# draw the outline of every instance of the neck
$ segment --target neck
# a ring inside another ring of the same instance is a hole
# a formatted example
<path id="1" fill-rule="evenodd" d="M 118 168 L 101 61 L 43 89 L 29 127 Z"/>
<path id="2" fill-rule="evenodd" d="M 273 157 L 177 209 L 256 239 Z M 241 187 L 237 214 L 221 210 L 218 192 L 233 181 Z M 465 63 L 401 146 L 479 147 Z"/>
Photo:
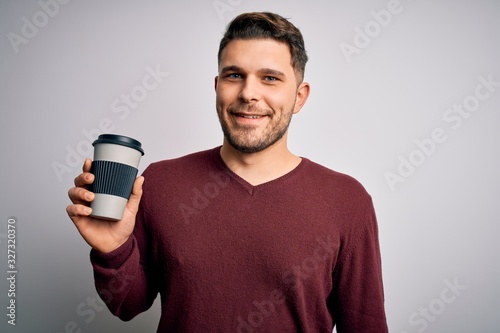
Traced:
<path id="1" fill-rule="evenodd" d="M 283 139 L 271 146 L 259 152 L 253 153 L 243 153 L 233 148 L 225 139 L 220 152 L 222 158 L 229 169 L 249 183 L 254 186 L 268 182 L 278 178 L 290 172 L 301 162 L 301 158 L 291 153 L 287 146 L 286 137 L 281 138 Z"/>

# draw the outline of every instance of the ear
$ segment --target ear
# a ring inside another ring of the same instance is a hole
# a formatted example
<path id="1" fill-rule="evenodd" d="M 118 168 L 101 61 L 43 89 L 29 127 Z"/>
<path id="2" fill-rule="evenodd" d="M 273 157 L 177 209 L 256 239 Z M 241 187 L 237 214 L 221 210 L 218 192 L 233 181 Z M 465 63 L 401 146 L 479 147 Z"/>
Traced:
<path id="1" fill-rule="evenodd" d="M 218 76 L 215 76 L 214 81 L 214 89 L 217 90 L 218 80 Z"/>
<path id="2" fill-rule="evenodd" d="M 310 93 L 310 87 L 309 83 L 305 82 L 302 82 L 297 89 L 296 98 L 295 104 L 293 112 L 295 114 L 299 112 L 307 100 Z"/>

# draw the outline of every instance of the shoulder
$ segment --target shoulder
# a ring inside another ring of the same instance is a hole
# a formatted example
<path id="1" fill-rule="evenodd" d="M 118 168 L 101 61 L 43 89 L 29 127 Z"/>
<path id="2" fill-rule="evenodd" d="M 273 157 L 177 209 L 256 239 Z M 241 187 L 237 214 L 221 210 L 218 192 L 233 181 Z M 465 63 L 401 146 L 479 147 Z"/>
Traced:
<path id="1" fill-rule="evenodd" d="M 332 219 L 334 228 L 341 230 L 343 241 L 349 242 L 359 238 L 367 229 L 376 230 L 377 226 L 372 198 L 363 185 L 356 179 L 350 175 L 333 170 L 311 161 L 307 161 L 305 169 L 309 170 L 307 176 L 314 185 L 308 190 L 308 194 L 314 204 L 321 207 Z"/>
<path id="2" fill-rule="evenodd" d="M 337 196 L 354 200 L 359 199 L 371 199 L 370 196 L 363 185 L 355 178 L 347 174 L 339 172 L 305 158 L 303 158 L 304 162 L 304 171 L 306 174 L 307 181 L 312 185 L 328 193 L 334 194 Z"/>
<path id="3" fill-rule="evenodd" d="M 183 174 L 189 174 L 200 169 L 206 169 L 209 165 L 213 164 L 213 158 L 212 158 L 214 149 L 210 149 L 193 153 L 180 157 L 158 161 L 150 164 L 145 170 L 143 174 L 146 177 L 164 177 L 169 175 L 177 177 Z"/>

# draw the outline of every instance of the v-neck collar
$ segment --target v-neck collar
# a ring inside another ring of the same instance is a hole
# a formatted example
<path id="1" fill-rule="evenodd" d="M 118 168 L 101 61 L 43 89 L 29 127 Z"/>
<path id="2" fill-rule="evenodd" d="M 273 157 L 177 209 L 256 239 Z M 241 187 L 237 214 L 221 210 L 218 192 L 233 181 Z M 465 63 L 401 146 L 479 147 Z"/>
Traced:
<path id="1" fill-rule="evenodd" d="M 218 146 L 211 151 L 212 158 L 218 169 L 220 169 L 238 183 L 250 196 L 254 196 L 255 194 L 268 189 L 269 188 L 274 188 L 278 187 L 282 184 L 288 183 L 304 166 L 309 161 L 305 158 L 301 157 L 300 163 L 293 169 L 287 173 L 279 177 L 261 184 L 257 185 L 253 185 L 235 173 L 229 168 L 221 157 L 220 150 L 222 146 Z"/>

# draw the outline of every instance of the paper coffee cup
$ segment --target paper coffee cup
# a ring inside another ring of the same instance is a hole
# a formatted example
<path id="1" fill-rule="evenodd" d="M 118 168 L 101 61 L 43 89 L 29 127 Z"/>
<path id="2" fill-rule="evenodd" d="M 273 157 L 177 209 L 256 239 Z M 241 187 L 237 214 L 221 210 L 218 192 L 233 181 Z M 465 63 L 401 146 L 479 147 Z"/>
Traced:
<path id="1" fill-rule="evenodd" d="M 132 191 L 133 185 L 138 173 L 138 166 L 141 158 L 144 152 L 139 141 L 125 136 L 112 134 L 102 134 L 93 142 L 94 150 L 94 158 L 90 171 L 95 177 L 94 181 L 90 189 L 95 194 L 95 198 L 91 203 L 92 212 L 91 216 L 102 219 L 116 221 L 121 220 L 128 200 Z"/>

